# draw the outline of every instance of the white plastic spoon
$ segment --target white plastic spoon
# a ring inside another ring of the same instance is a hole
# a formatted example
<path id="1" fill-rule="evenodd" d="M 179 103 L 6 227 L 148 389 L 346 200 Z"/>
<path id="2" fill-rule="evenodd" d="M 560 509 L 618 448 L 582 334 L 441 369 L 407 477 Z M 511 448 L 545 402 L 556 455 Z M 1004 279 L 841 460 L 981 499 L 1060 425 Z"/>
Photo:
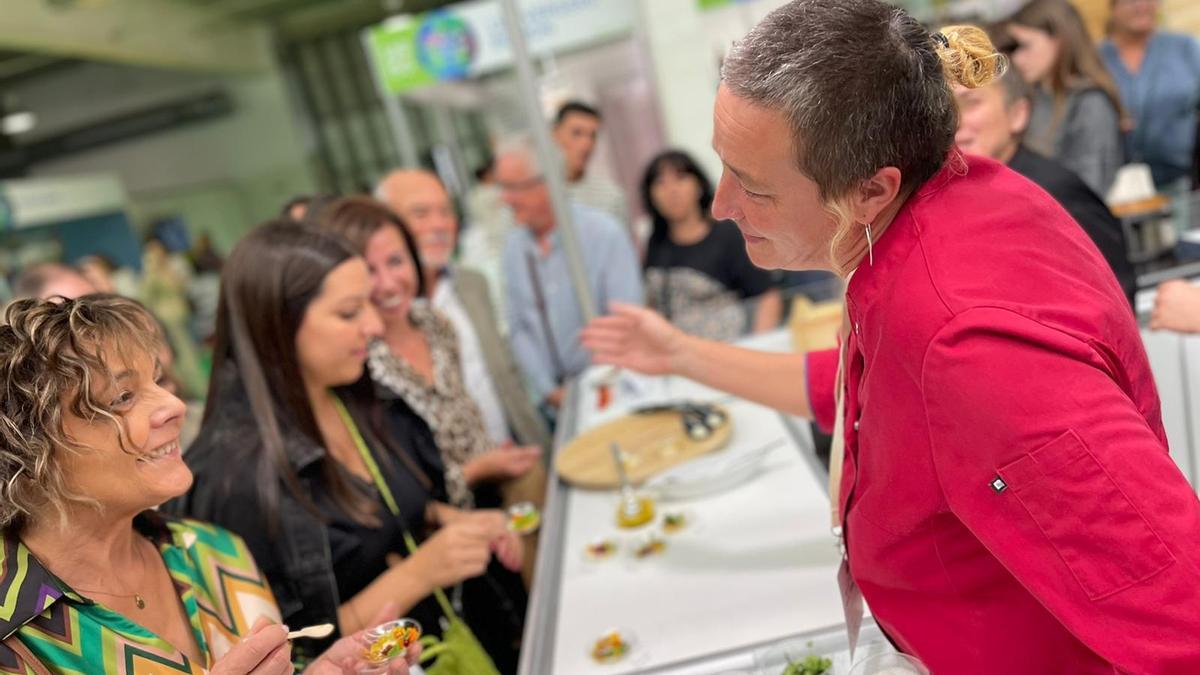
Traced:
<path id="1" fill-rule="evenodd" d="M 335 626 L 330 623 L 326 623 L 307 627 L 298 630 L 289 632 L 287 636 L 287 640 L 293 640 L 299 638 L 306 638 L 321 639 L 329 636 L 333 633 Z"/>

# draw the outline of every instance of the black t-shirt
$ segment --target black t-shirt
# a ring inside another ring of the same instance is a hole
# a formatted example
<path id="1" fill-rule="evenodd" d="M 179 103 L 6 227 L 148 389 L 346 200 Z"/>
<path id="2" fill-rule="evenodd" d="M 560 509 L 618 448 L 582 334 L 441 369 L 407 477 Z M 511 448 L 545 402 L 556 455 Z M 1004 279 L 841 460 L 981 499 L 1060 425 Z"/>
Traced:
<path id="1" fill-rule="evenodd" d="M 1121 224 L 1101 198 L 1080 178 L 1064 166 L 1053 160 L 1035 153 L 1020 145 L 1017 151 L 1008 163 L 1009 167 L 1037 184 L 1059 202 L 1090 237 L 1110 266 L 1132 306 L 1136 290 L 1136 275 L 1127 255 L 1126 239 Z"/>
<path id="2" fill-rule="evenodd" d="M 768 272 L 754 266 L 746 251 L 744 238 L 731 220 L 714 222 L 708 236 L 693 244 L 681 245 L 668 240 L 652 241 L 647 250 L 645 267 L 649 304 L 686 332 L 714 339 L 732 339 L 743 333 L 748 325 L 748 317 L 743 300 L 761 295 L 771 289 L 771 280 Z"/>

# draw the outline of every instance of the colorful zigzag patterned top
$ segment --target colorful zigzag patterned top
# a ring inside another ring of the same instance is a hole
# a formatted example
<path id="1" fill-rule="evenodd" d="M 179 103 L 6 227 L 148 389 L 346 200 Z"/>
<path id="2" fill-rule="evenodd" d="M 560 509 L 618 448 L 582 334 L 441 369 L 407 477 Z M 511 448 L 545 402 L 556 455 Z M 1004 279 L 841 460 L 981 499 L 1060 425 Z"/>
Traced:
<path id="1" fill-rule="evenodd" d="M 0 640 L 15 634 L 47 670 L 57 673 L 140 675 L 206 672 L 261 616 L 279 623 L 279 611 L 269 587 L 241 538 L 221 528 L 192 520 L 175 520 L 153 512 L 145 512 L 135 520 L 135 527 L 157 545 L 191 625 L 197 643 L 209 662 L 195 663 L 165 640 L 125 617 L 80 595 L 46 569 L 17 538 L 5 535 L 0 550 Z M 33 672 L 12 650 L 0 643 L 0 672 L 27 675 Z"/>

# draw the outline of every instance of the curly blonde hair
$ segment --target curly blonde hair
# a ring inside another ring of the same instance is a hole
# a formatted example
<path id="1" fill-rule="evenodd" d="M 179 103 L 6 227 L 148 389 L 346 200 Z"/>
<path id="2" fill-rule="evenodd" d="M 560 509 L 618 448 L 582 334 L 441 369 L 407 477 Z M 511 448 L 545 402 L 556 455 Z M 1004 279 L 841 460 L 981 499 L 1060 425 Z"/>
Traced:
<path id="1" fill-rule="evenodd" d="M 64 428 L 65 411 L 88 422 L 104 419 L 113 424 L 120 446 L 125 449 L 125 433 L 121 419 L 94 397 L 114 376 L 104 358 L 114 353 L 127 361 L 135 354 L 156 354 L 162 340 L 154 318 L 136 301 L 113 295 L 96 294 L 59 302 L 34 299 L 18 300 L 7 307 L 0 330 L 0 530 L 21 529 L 32 520 L 52 515 L 64 521 L 71 504 L 96 504 L 85 495 L 74 494 L 62 466 L 63 453 L 87 451 Z"/>

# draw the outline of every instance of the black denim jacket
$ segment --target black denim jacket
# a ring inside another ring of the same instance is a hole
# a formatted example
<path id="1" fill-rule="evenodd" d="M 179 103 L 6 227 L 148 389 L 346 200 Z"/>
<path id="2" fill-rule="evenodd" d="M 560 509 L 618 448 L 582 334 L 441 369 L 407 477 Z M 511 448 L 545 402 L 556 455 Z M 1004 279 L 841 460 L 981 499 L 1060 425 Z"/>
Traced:
<path id="1" fill-rule="evenodd" d="M 330 622 L 337 626 L 337 608 L 341 605 L 327 530 L 320 517 L 295 498 L 285 486 L 281 485 L 277 527 L 271 527 L 263 516 L 252 462 L 257 460 L 254 450 L 259 444 L 259 434 L 249 403 L 236 377 L 229 377 L 211 404 L 215 405 L 195 442 L 188 448 L 184 458 L 196 476 L 189 493 L 163 507 L 167 511 L 215 523 L 241 535 L 272 587 L 285 622 L 294 628 Z M 382 420 L 367 420 L 366 409 L 345 392 L 339 392 L 362 430 L 383 425 L 399 446 L 418 456 L 423 466 L 441 462 L 429 428 L 406 405 L 389 405 Z M 308 496 L 318 493 L 324 449 L 303 434 L 287 427 L 282 430 L 287 456 L 299 478 L 301 490 Z M 310 659 L 325 650 L 337 636 L 328 639 L 297 641 L 292 650 Z M 431 481 L 428 499 L 439 499 L 441 481 Z"/>

